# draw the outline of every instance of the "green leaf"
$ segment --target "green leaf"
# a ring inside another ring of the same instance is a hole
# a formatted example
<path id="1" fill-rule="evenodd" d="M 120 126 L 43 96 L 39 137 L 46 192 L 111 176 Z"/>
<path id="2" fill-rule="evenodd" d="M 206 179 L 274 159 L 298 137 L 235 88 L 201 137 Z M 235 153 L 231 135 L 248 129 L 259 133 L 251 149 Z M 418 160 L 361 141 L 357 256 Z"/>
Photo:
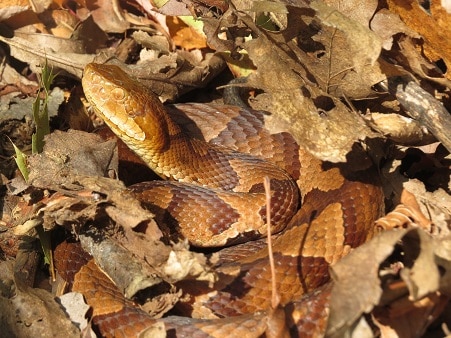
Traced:
<path id="1" fill-rule="evenodd" d="M 47 59 L 46 59 L 42 70 L 41 77 L 41 85 L 44 89 L 46 93 L 46 97 L 48 97 L 50 93 L 50 87 L 55 78 L 57 74 L 53 74 L 53 69 L 48 67 Z"/>
<path id="2" fill-rule="evenodd" d="M 26 162 L 26 155 L 10 140 L 14 148 L 16 154 L 15 161 L 21 173 L 25 180 L 26 181 L 28 181 L 28 177 L 29 173 Z"/>
<path id="3" fill-rule="evenodd" d="M 45 231 L 42 225 L 43 224 L 39 224 L 36 228 L 44 255 L 44 262 L 49 265 L 49 269 L 51 273 L 53 279 L 55 279 L 54 275 L 53 256 L 52 248 L 51 243 L 51 236 L 50 231 Z"/>
<path id="4" fill-rule="evenodd" d="M 48 67 L 47 59 L 42 69 L 40 80 L 41 87 L 33 104 L 33 115 L 36 126 L 36 131 L 33 135 L 32 140 L 32 151 L 34 154 L 42 152 L 44 145 L 44 136 L 50 133 L 48 109 L 48 101 L 50 93 L 50 87 L 56 75 L 52 74 L 52 69 Z M 45 97 L 41 98 L 41 95 L 42 91 Z"/>

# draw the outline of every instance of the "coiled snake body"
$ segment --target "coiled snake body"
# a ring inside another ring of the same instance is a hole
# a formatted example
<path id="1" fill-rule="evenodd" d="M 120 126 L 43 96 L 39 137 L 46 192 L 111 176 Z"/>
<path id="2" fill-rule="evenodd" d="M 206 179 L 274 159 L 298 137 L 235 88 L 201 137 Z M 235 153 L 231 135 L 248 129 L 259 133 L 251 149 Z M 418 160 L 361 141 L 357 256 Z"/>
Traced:
<path id="1" fill-rule="evenodd" d="M 199 246 L 221 246 L 234 244 L 262 237 L 266 233 L 264 177 L 269 177 L 271 189 L 271 222 L 275 236 L 273 244 L 277 289 L 280 294 L 280 303 L 288 316 L 292 334 L 299 334 L 299 323 L 319 321 L 320 317 L 313 309 L 326 298 L 307 299 L 312 313 L 299 306 L 301 297 L 326 283 L 329 279 L 328 266 L 338 260 L 353 248 L 360 245 L 372 236 L 372 226 L 383 210 L 383 197 L 374 175 L 368 169 L 355 171 L 348 166 L 323 163 L 298 146 L 291 135 L 285 132 L 272 132 L 266 121 L 267 114 L 235 107 L 198 104 L 183 104 L 165 108 L 149 90 L 115 66 L 91 64 L 85 68 L 83 86 L 86 96 L 98 114 L 127 145 L 145 160 L 156 173 L 172 182 L 141 183 L 131 188 L 142 200 L 161 215 L 160 221 L 175 227 L 192 244 Z M 226 263 L 217 270 L 225 276 L 212 291 L 198 297 L 190 306 L 193 314 L 200 317 L 219 317 L 242 316 L 227 320 L 238 328 L 245 326 L 252 320 L 257 329 L 260 312 L 270 308 L 271 280 L 266 247 L 255 242 L 251 251 L 243 251 L 248 244 L 242 244 L 223 251 L 223 262 L 234 260 L 230 265 Z M 207 336 L 213 334 L 205 327 L 215 328 L 228 323 L 222 322 L 205 324 L 201 321 L 185 323 L 184 330 L 199 330 Z M 166 319 L 167 328 L 182 325 Z M 237 267 L 233 276 L 228 273 L 230 266 Z M 300 187 L 302 206 L 298 211 Z M 173 119 L 185 125 L 183 130 Z M 175 118 L 169 116 L 168 111 L 173 111 Z"/>

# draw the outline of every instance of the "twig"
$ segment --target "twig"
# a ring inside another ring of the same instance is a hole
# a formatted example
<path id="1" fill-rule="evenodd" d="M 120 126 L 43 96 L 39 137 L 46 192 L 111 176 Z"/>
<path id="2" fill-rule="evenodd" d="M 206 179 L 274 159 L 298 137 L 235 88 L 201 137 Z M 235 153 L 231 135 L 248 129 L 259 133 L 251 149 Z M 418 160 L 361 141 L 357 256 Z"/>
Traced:
<path id="1" fill-rule="evenodd" d="M 388 79 L 388 88 L 390 93 L 396 96 L 401 105 L 405 108 L 407 114 L 424 126 L 451 152 L 451 115 L 440 102 L 422 88 L 414 81 L 407 77 L 394 77 Z"/>
<path id="2" fill-rule="evenodd" d="M 270 180 L 266 175 L 264 178 L 264 184 L 266 199 L 266 207 L 267 229 L 268 253 L 271 273 L 272 293 L 271 305 L 273 309 L 276 309 L 279 304 L 280 300 L 280 296 L 277 291 L 276 279 L 274 259 L 272 248 L 271 229 L 271 201 L 270 184 Z"/>

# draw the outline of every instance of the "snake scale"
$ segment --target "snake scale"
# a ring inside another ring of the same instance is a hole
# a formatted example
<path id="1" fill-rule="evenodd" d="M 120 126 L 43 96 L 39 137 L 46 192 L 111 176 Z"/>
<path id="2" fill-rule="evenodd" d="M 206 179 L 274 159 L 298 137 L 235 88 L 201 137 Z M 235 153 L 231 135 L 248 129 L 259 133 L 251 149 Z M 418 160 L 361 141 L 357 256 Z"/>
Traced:
<path id="1" fill-rule="evenodd" d="M 169 181 L 147 182 L 136 184 L 130 188 L 143 203 L 157 213 L 157 221 L 175 229 L 194 246 L 228 247 L 220 252 L 223 265 L 218 266 L 218 273 L 223 276 L 214 288 L 201 293 L 197 290 L 185 306 L 193 317 L 218 319 L 183 319 L 171 317 L 159 320 L 152 319 L 126 299 L 120 311 L 97 315 L 93 320 L 103 336 L 135 335 L 154 323 L 164 323 L 166 330 L 180 336 L 244 336 L 275 335 L 286 326 L 291 336 L 313 336 L 324 330 L 325 320 L 324 304 L 328 301 L 330 290 L 328 267 L 354 248 L 368 240 L 373 234 L 373 224 L 383 211 L 383 195 L 374 171 L 369 168 L 355 170 L 349 165 L 322 162 L 298 145 L 289 133 L 276 131 L 266 122 L 270 113 L 230 106 L 217 106 L 210 104 L 181 104 L 165 107 L 150 90 L 116 66 L 91 64 L 85 68 L 83 83 L 85 95 L 97 113 L 113 131 L 159 175 Z M 266 209 L 263 177 L 269 177 L 271 190 L 271 222 L 274 234 L 273 247 L 275 264 L 276 288 L 280 295 L 280 308 L 271 309 L 271 272 L 269 268 L 266 243 L 256 240 L 266 234 Z M 82 265 L 92 278 L 96 274 L 89 269 L 86 259 Z M 230 266 L 239 268 L 237 274 L 229 275 Z"/>

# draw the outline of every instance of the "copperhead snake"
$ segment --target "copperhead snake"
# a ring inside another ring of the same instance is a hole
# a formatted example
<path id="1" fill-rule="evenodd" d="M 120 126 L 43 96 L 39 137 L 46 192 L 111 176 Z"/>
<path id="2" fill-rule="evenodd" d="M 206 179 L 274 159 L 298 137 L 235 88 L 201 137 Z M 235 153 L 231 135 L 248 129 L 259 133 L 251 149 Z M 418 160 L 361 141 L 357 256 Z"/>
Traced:
<path id="1" fill-rule="evenodd" d="M 235 107 L 198 104 L 181 104 L 165 108 L 153 93 L 118 67 L 110 65 L 89 64 L 84 70 L 83 85 L 85 96 L 105 123 L 160 176 L 171 181 L 139 183 L 131 188 L 141 201 L 157 214 L 157 221 L 175 228 L 195 246 L 226 246 L 260 238 L 266 234 L 266 212 L 263 178 L 269 176 L 271 185 L 271 220 L 274 236 L 273 246 L 277 288 L 281 297 L 280 301 L 291 335 L 316 335 L 319 326 L 324 330 L 324 317 L 320 305 L 327 301 L 328 293 L 319 293 L 329 279 L 328 266 L 372 237 L 374 221 L 383 213 L 383 196 L 375 175 L 370 169 L 355 171 L 347 165 L 336 165 L 318 160 L 297 144 L 289 133 L 273 131 L 266 123 L 268 113 Z M 270 308 L 271 282 L 266 246 L 257 241 L 250 252 L 245 250 L 247 242 L 221 251 L 224 264 L 217 269 L 224 277 L 215 288 L 195 297 L 186 306 L 196 318 L 221 318 L 212 321 L 163 319 L 167 330 L 174 329 L 176 334 L 218 336 L 230 335 L 232 326 L 236 335 L 243 335 L 245 330 L 254 330 L 255 336 L 268 332 L 268 312 Z M 145 326 L 156 322 L 125 301 L 123 310 L 93 320 L 104 336 L 138 334 Z M 233 258 L 235 267 L 239 267 L 238 275 L 228 276 L 228 264 Z M 119 321 L 120 316 L 127 316 L 127 321 Z M 185 124 L 182 129 L 175 120 Z M 186 134 L 189 129 L 194 136 Z"/>

